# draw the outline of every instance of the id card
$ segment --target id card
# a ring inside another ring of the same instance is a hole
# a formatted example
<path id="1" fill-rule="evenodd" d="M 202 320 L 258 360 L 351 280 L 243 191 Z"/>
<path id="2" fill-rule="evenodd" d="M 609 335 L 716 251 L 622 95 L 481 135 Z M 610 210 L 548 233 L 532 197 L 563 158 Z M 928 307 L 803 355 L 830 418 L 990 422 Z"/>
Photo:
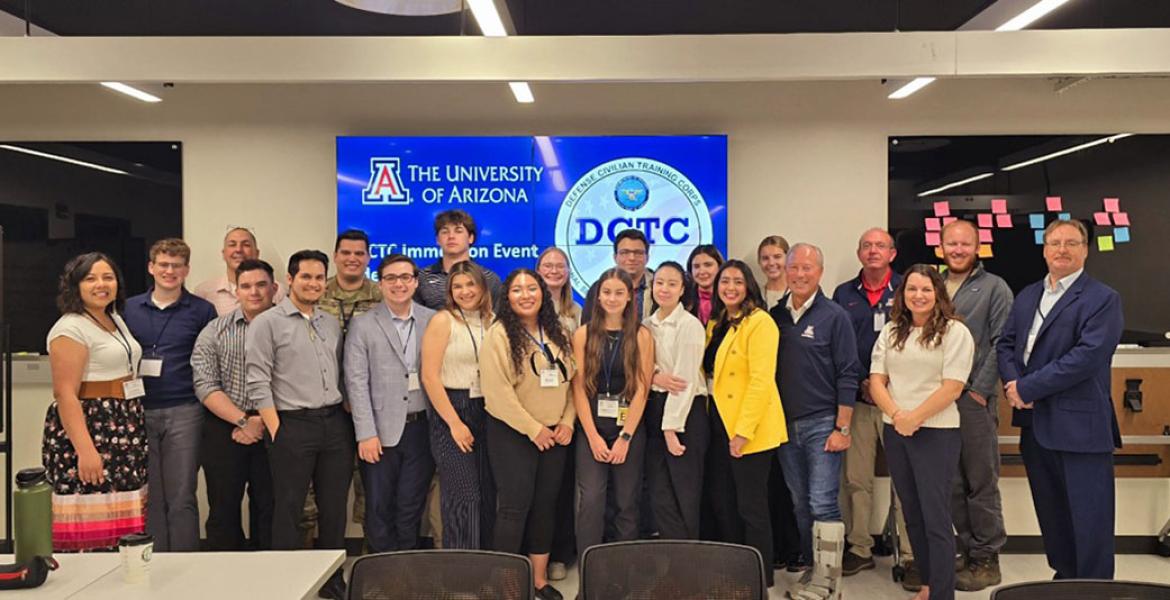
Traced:
<path id="1" fill-rule="evenodd" d="M 885 313 L 881 312 L 876 312 L 873 316 L 873 331 L 880 332 L 883 328 L 886 322 L 886 317 Z"/>
<path id="2" fill-rule="evenodd" d="M 123 382 L 123 387 L 124 399 L 130 399 L 139 398 L 145 396 L 145 388 L 143 380 L 140 377 Z"/>
<path id="3" fill-rule="evenodd" d="M 548 368 L 540 370 L 540 385 L 545 388 L 558 387 L 560 383 L 559 377 L 556 368 Z"/>
<path id="4" fill-rule="evenodd" d="M 478 373 L 469 387 L 469 397 L 473 399 L 482 398 L 483 396 L 480 377 Z"/>
<path id="5" fill-rule="evenodd" d="M 140 377 L 159 377 L 162 373 L 163 359 L 160 357 L 144 357 L 140 360 L 138 373 Z"/>
<path id="6" fill-rule="evenodd" d="M 412 373 L 408 373 L 408 391 L 417 391 L 421 389 L 419 374 L 414 372 L 410 372 Z"/>
<path id="7" fill-rule="evenodd" d="M 603 394 L 598 396 L 597 406 L 598 405 L 597 413 L 599 417 L 608 418 L 619 418 L 620 412 L 619 401 L 617 397 L 610 395 Z"/>

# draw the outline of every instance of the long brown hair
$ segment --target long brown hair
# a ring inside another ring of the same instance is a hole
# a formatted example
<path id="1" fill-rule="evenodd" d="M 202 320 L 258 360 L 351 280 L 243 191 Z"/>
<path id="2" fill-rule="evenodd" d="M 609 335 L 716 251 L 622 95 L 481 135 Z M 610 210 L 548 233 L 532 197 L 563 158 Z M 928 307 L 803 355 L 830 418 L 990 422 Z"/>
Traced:
<path id="1" fill-rule="evenodd" d="M 503 288 L 505 296 L 500 305 L 497 321 L 503 326 L 509 342 L 511 360 L 515 375 L 521 376 L 530 351 L 538 351 L 519 316 L 515 313 L 507 296 L 514 281 L 521 275 L 529 276 L 538 283 L 541 293 L 541 303 L 537 316 L 537 322 L 547 340 L 551 340 L 557 347 L 563 356 L 571 356 L 571 347 L 569 339 L 549 299 L 549 291 L 543 280 L 535 271 L 525 268 L 519 268 L 512 271 L 504 281 Z"/>
<path id="2" fill-rule="evenodd" d="M 450 270 L 446 285 L 446 309 L 457 321 L 462 322 L 460 307 L 453 297 L 453 281 L 457 275 L 468 275 L 481 292 L 481 296 L 477 308 L 481 321 L 485 323 L 490 323 L 493 315 L 491 293 L 486 281 L 482 268 L 467 260 L 455 263 Z"/>
<path id="3" fill-rule="evenodd" d="M 712 308 L 709 319 L 715 321 L 717 325 L 729 324 L 731 326 L 738 326 L 741 321 L 757 309 L 766 309 L 766 304 L 763 298 L 762 293 L 750 267 L 742 261 L 737 259 L 730 259 L 721 265 L 716 275 L 712 296 Z M 741 272 L 745 281 L 746 294 L 737 314 L 733 315 L 729 314 L 719 294 L 719 282 L 722 275 L 727 269 L 735 269 Z"/>
<path id="4" fill-rule="evenodd" d="M 605 326 L 606 313 L 600 302 L 601 287 L 604 282 L 613 279 L 619 280 L 627 289 L 629 300 L 622 314 L 621 339 L 621 355 L 625 376 L 625 384 L 621 395 L 629 401 L 637 392 L 641 372 L 639 366 L 638 332 L 641 327 L 637 307 L 633 283 L 629 275 L 617 268 L 612 268 L 605 271 L 597 281 L 597 296 L 591 304 L 591 312 L 586 323 L 585 363 L 583 367 L 583 374 L 587 395 L 592 396 L 597 392 L 596 380 L 602 366 L 604 349 L 607 343 L 607 334 Z"/>
<path id="5" fill-rule="evenodd" d="M 907 270 L 895 293 L 893 307 L 890 314 L 894 339 L 892 347 L 899 351 L 903 349 L 913 327 L 913 317 L 905 302 L 905 290 L 911 275 L 917 274 L 929 279 L 936 297 L 935 305 L 930 316 L 924 325 L 918 341 L 924 347 L 937 347 L 942 341 L 951 320 L 961 320 L 956 313 L 941 274 L 933 266 L 919 263 L 912 266 Z"/>

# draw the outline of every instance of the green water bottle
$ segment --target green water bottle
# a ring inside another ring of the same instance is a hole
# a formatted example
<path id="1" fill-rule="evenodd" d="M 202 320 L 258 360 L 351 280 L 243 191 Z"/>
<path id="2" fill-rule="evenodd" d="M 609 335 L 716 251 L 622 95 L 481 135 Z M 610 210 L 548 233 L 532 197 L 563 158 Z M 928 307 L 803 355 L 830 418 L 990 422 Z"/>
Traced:
<path id="1" fill-rule="evenodd" d="M 51 502 L 52 490 L 47 480 L 44 467 L 36 467 L 20 470 L 15 478 L 16 486 L 14 493 L 14 532 L 15 560 L 17 564 L 25 563 L 37 556 L 52 557 L 52 506 Z"/>

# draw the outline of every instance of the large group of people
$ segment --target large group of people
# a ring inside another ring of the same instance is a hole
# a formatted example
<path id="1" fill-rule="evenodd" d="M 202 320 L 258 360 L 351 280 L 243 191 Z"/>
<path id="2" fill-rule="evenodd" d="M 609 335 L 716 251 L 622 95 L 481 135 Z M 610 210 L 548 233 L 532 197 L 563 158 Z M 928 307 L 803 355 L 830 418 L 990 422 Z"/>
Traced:
<path id="1" fill-rule="evenodd" d="M 857 245 L 860 273 L 828 295 L 821 288 L 825 257 L 816 245 L 769 236 L 758 245 L 759 283 L 750 265 L 706 245 L 696 247 L 685 265 L 667 261 L 649 270 L 651 245 L 637 228 L 616 234 L 613 264 L 590 288 L 583 308 L 573 302 L 567 254 L 555 247 L 503 278 L 469 259 L 477 232 L 471 215 L 455 209 L 439 214 L 433 226 L 442 258 L 424 269 L 404 254 L 386 255 L 368 279 L 369 239 L 356 229 L 338 235 L 332 257 L 313 249 L 292 254 L 282 286 L 247 228 L 231 228 L 224 238 L 225 275 L 186 291 L 191 251 L 181 239 L 160 240 L 149 251 L 150 290 L 129 299 L 116 262 L 96 252 L 69 261 L 60 280 L 60 317 L 47 336 L 55 396 L 45 421 L 43 459 L 54 489 L 53 545 L 62 552 L 110 549 L 126 533 L 147 531 L 159 552 L 200 549 L 197 473 L 203 467 L 207 494 L 206 546 L 212 550 L 279 549 L 344 548 L 349 497 L 371 553 L 435 546 L 527 554 L 533 564 L 537 598 L 561 600 L 554 585 L 573 556 L 596 544 L 647 537 L 720 540 L 754 546 L 768 565 L 805 573 L 787 590 L 792 598 L 828 597 L 840 591 L 840 578 L 874 566 L 871 521 L 877 448 L 882 444 L 904 521 L 905 586 L 923 600 L 999 584 L 998 556 L 1006 539 L 998 485 L 997 398 L 1011 403 L 1050 565 L 1061 578 L 1110 578 L 1113 573 L 1113 448 L 1119 441 L 1109 396 L 1110 358 L 1122 331 L 1118 293 L 1083 273 L 1089 235 L 1079 221 L 1055 220 L 1043 233 L 1048 275 L 1015 298 L 1006 283 L 979 263 L 977 227 L 961 218 L 942 229 L 943 267 L 919 264 L 896 274 L 894 239 L 882 228 L 864 231 Z M 345 597 L 340 570 L 319 592 L 324 597 Z M 788 493 L 783 503 L 768 494 L 770 473 L 777 473 Z M 248 496 L 248 535 L 240 513 Z"/>

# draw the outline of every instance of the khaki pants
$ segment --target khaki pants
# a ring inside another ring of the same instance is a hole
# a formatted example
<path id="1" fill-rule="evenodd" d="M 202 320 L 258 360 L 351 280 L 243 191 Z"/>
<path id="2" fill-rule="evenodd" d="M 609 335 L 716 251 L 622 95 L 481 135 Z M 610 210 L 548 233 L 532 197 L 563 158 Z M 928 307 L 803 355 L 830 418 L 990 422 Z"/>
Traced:
<path id="1" fill-rule="evenodd" d="M 855 405 L 851 423 L 851 444 L 845 454 L 840 504 L 851 552 L 863 558 L 871 558 L 874 541 L 869 528 L 872 514 L 877 448 L 882 439 L 882 412 L 875 406 L 858 401 Z M 896 515 L 900 553 L 904 559 L 909 559 L 912 554 L 899 501 L 896 505 Z"/>
<path id="2" fill-rule="evenodd" d="M 434 548 L 438 549 L 442 548 L 441 496 L 438 472 L 433 477 L 426 501 L 426 512 L 420 526 L 420 536 L 433 538 Z"/>
<path id="3" fill-rule="evenodd" d="M 306 548 L 312 548 L 317 523 L 318 513 L 314 491 L 310 483 L 302 516 L 298 526 L 304 537 L 304 544 Z M 364 525 L 365 501 L 365 494 L 357 462 L 355 461 L 351 487 L 353 494 L 352 521 L 359 525 Z"/>

